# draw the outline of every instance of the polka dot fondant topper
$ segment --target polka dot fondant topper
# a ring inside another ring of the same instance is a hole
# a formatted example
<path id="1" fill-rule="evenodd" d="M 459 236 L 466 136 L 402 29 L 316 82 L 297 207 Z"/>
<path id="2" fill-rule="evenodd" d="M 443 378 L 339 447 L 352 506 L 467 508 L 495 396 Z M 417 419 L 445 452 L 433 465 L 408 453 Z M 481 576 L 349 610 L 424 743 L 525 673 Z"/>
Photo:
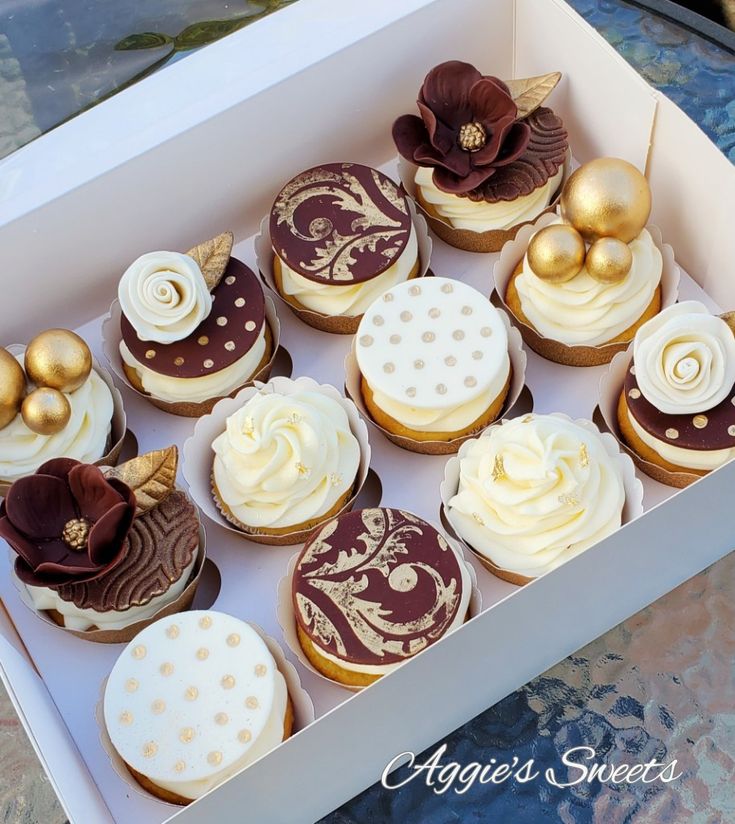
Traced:
<path id="1" fill-rule="evenodd" d="M 258 633 L 247 624 L 231 616 L 215 612 L 193 611 L 157 621 L 139 633 L 120 655 L 106 683 L 104 699 L 104 720 L 111 742 L 123 760 L 134 769 L 155 781 L 192 781 L 206 779 L 246 756 L 265 728 L 273 707 L 278 673 L 274 659 Z"/>
<path id="2" fill-rule="evenodd" d="M 356 336 L 356 356 L 360 371 L 372 389 L 383 393 L 392 400 L 418 408 L 450 408 L 472 400 L 490 388 L 503 362 L 507 362 L 508 341 L 506 328 L 499 313 L 486 297 L 468 285 L 451 279 L 435 277 L 400 283 L 370 305 L 361 322 Z"/>
<path id="3" fill-rule="evenodd" d="M 260 335 L 265 319 L 265 299 L 259 280 L 248 266 L 231 257 L 222 279 L 211 293 L 213 301 L 211 313 L 192 334 L 180 341 L 168 344 L 141 340 L 126 317 L 121 317 L 121 331 L 123 340 L 138 361 L 157 373 L 178 378 L 195 378 L 214 373 L 233 364 L 247 353 Z"/>

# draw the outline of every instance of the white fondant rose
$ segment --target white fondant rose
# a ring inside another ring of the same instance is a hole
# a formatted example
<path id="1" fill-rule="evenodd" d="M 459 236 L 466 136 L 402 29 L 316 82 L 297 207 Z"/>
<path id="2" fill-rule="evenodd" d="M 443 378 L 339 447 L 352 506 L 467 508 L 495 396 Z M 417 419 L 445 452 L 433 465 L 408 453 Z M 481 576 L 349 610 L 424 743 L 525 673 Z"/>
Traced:
<path id="1" fill-rule="evenodd" d="M 118 290 L 118 295 L 122 311 L 133 327 L 141 340 L 167 344 L 187 338 L 209 314 L 212 306 L 212 299 L 203 275 L 196 261 L 187 255 L 174 252 L 159 251 L 144 254 L 131 264 L 121 278 Z"/>
<path id="2" fill-rule="evenodd" d="M 669 307 L 641 327 L 635 336 L 633 352 L 636 379 L 641 392 L 648 401 L 665 414 L 686 414 L 703 412 L 716 406 L 728 396 L 735 383 L 735 335 L 721 318 L 712 315 L 703 304 L 696 301 L 686 301 Z"/>

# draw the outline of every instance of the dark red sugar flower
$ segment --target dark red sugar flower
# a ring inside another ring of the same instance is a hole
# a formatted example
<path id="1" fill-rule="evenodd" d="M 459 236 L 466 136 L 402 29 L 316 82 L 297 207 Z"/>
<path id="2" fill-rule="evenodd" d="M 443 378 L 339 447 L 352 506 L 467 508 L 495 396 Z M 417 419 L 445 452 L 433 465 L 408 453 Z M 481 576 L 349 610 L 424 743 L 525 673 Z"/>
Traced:
<path id="1" fill-rule="evenodd" d="M 37 586 L 57 586 L 65 583 L 94 580 L 113 568 L 124 558 L 125 542 L 136 511 L 136 497 L 127 485 L 116 479 L 106 479 L 98 467 L 66 458 L 50 460 L 41 466 L 35 474 L 18 480 L 11 487 L 0 508 L 0 534 L 17 554 L 15 565 L 16 574 L 26 584 Z"/>
<path id="2" fill-rule="evenodd" d="M 530 138 L 530 128 L 526 122 L 517 119 L 517 108 L 505 84 L 496 77 L 484 76 L 472 65 L 459 61 L 448 61 L 432 69 L 425 78 L 417 100 L 420 116 L 403 115 L 394 122 L 392 134 L 399 153 L 415 165 L 433 167 L 433 182 L 441 190 L 455 194 L 464 194 L 478 187 L 494 174 L 497 168 L 512 163 L 524 153 Z"/>

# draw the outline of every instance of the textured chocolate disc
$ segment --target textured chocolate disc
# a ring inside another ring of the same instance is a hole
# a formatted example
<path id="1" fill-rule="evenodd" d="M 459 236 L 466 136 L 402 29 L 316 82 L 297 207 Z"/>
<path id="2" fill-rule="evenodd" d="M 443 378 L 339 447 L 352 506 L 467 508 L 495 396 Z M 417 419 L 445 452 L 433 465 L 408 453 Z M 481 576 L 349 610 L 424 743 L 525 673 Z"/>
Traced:
<path id="1" fill-rule="evenodd" d="M 248 266 L 231 257 L 224 275 L 212 293 L 213 303 L 211 312 L 192 334 L 180 341 L 168 344 L 141 340 L 124 314 L 121 320 L 122 338 L 135 358 L 142 364 L 159 374 L 180 378 L 196 378 L 219 371 L 233 364 L 247 353 L 260 335 L 265 318 L 265 306 L 263 290 L 257 277 Z"/>
<path id="2" fill-rule="evenodd" d="M 92 609 L 99 612 L 120 611 L 135 605 L 146 604 L 153 598 L 166 592 L 177 581 L 191 562 L 199 544 L 199 525 L 195 507 L 183 492 L 173 491 L 156 507 L 135 519 L 127 538 L 128 547 L 124 560 L 110 572 L 92 581 L 66 584 L 55 588 L 60 597 L 81 609 Z"/>
<path id="3" fill-rule="evenodd" d="M 727 398 L 718 405 L 699 414 L 672 415 L 663 413 L 647 400 L 640 391 L 634 372 L 629 370 L 625 377 L 624 388 L 627 404 L 631 414 L 644 430 L 655 438 L 671 445 L 687 449 L 705 451 L 735 448 L 735 386 Z"/>
<path id="4" fill-rule="evenodd" d="M 322 527 L 304 547 L 293 575 L 292 589 L 296 619 L 300 627 L 317 646 L 345 661 L 363 665 L 382 665 L 400 662 L 414 655 L 438 639 L 448 630 L 456 616 L 463 595 L 463 583 L 459 560 L 444 538 L 431 525 L 414 515 L 398 509 L 374 508 L 345 513 Z"/>
<path id="5" fill-rule="evenodd" d="M 395 183 L 379 171 L 355 163 L 334 163 L 313 168 L 303 172 L 286 184 L 277 197 L 271 212 L 270 231 L 274 251 L 290 268 L 312 281 L 340 285 L 370 280 L 388 269 L 405 248 L 409 238 L 412 224 L 406 197 Z"/>
<path id="6" fill-rule="evenodd" d="M 481 186 L 464 195 L 475 201 L 484 201 L 488 202 L 509 201 L 528 195 L 545 184 L 563 167 L 568 151 L 568 136 L 562 120 L 549 107 L 539 107 L 526 118 L 531 130 L 531 136 L 527 149 L 521 157 L 506 166 L 502 166 Z"/>

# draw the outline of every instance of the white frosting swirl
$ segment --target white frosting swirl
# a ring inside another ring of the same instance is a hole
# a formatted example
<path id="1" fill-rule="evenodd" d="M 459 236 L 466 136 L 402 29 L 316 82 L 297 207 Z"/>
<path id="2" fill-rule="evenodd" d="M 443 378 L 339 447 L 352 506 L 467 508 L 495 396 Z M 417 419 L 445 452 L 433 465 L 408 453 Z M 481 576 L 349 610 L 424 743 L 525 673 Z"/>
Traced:
<path id="1" fill-rule="evenodd" d="M 107 453 L 114 407 L 112 395 L 109 388 L 94 369 L 85 383 L 73 393 L 65 394 L 71 406 L 70 420 L 62 431 L 48 436 L 35 433 L 27 427 L 19 413 L 8 426 L 0 430 L 0 480 L 11 482 L 35 472 L 42 464 L 51 459 L 61 457 L 69 457 L 84 463 L 94 463 Z M 22 366 L 23 354 L 16 358 Z"/>
<path id="2" fill-rule="evenodd" d="M 615 443 L 607 443 L 599 433 L 559 415 L 527 415 L 490 428 L 461 452 L 459 489 L 448 503 L 448 513 L 454 527 L 467 543 L 498 567 L 530 577 L 536 577 L 557 567 L 609 535 L 621 525 L 625 494 L 622 467 Z"/>
<path id="3" fill-rule="evenodd" d="M 357 316 L 363 314 L 373 301 L 393 286 L 408 279 L 418 260 L 418 245 L 415 228 L 412 224 L 408 241 L 405 248 L 391 266 L 378 276 L 363 282 L 341 285 L 326 283 L 318 283 L 304 277 L 289 267 L 283 260 L 279 258 L 281 270 L 281 287 L 286 296 L 295 298 L 300 304 L 306 308 L 327 316 Z"/>
<path id="4" fill-rule="evenodd" d="M 523 312 L 538 332 L 547 338 L 569 345 L 599 345 L 609 342 L 627 329 L 641 317 L 649 305 L 660 282 L 663 269 L 663 258 L 648 230 L 644 229 L 638 237 L 629 244 L 633 258 L 631 270 L 621 282 L 610 284 L 601 283 L 592 278 L 585 268 L 572 280 L 562 284 L 549 283 L 536 276 L 530 266 L 527 255 L 523 259 L 522 270 L 515 281 Z M 550 225 L 562 223 L 561 217 L 557 217 Z"/>
<path id="5" fill-rule="evenodd" d="M 359 442 L 351 430 L 346 411 L 338 401 L 317 391 L 298 391 L 289 395 L 260 392 L 248 400 L 244 406 L 227 419 L 226 430 L 211 444 L 214 451 L 214 480 L 222 500 L 240 523 L 252 528 L 283 528 L 307 522 L 325 515 L 352 486 L 358 471 L 360 456 Z"/>
<path id="6" fill-rule="evenodd" d="M 135 371 L 142 384 L 144 391 L 159 400 L 170 403 L 183 402 L 198 403 L 215 398 L 226 397 L 253 377 L 266 352 L 265 322 L 261 333 L 248 351 L 231 365 L 207 375 L 191 378 L 179 378 L 162 374 L 154 371 L 134 357 L 124 341 L 120 341 L 119 350 L 123 362 Z"/>
<path id="7" fill-rule="evenodd" d="M 118 289 L 118 296 L 122 311 L 135 330 L 140 340 L 170 343 L 184 339 L 193 332 L 211 311 L 212 299 L 204 277 L 196 261 L 188 255 L 174 252 L 159 251 L 144 254 L 131 264 L 121 278 Z"/>
<path id="8" fill-rule="evenodd" d="M 433 182 L 433 169 L 428 167 L 419 167 L 416 172 L 415 182 L 424 201 L 432 206 L 438 215 L 455 228 L 481 232 L 492 230 L 507 230 L 520 223 L 535 220 L 549 205 L 563 178 L 563 167 L 543 185 L 528 195 L 522 196 L 510 201 L 498 201 L 493 203 L 472 200 L 440 190 Z"/>
<path id="9" fill-rule="evenodd" d="M 669 307 L 643 325 L 636 334 L 633 347 L 633 358 L 637 383 L 644 397 L 664 414 L 684 414 L 704 412 L 718 405 L 730 394 L 735 383 L 735 336 L 725 321 L 711 314 L 704 305 L 697 301 L 686 301 Z"/>

